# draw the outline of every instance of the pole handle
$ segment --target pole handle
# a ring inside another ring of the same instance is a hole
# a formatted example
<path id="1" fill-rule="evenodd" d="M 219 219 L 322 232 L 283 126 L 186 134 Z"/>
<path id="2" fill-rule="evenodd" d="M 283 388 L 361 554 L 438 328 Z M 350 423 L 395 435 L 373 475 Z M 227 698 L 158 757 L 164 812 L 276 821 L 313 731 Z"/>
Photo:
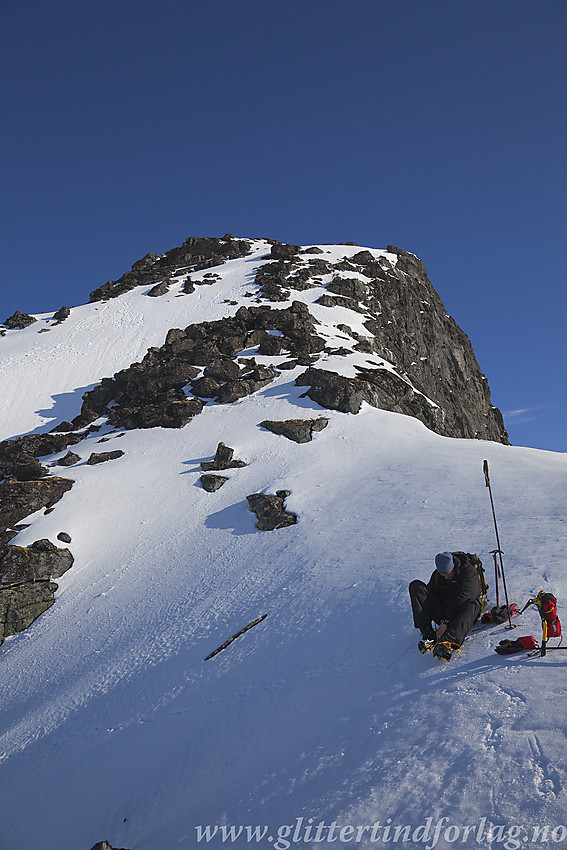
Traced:
<path id="1" fill-rule="evenodd" d="M 489 469 L 488 462 L 489 461 L 485 460 L 483 462 L 483 470 L 485 478 L 485 481 L 486 487 L 490 487 Z"/>

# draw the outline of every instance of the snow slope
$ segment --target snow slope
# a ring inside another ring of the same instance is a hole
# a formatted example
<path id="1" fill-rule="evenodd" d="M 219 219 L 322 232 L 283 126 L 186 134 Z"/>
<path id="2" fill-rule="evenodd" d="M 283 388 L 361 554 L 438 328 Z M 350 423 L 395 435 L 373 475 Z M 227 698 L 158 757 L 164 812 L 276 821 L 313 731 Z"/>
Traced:
<path id="1" fill-rule="evenodd" d="M 567 655 L 554 651 L 545 658 L 499 657 L 492 648 L 509 633 L 501 626 L 475 634 L 448 666 L 417 652 L 406 586 L 413 577 L 428 578 L 436 552 L 448 549 L 478 552 L 490 572 L 494 530 L 481 462 L 489 460 L 510 598 L 521 604 L 543 588 L 567 600 L 567 578 L 564 564 L 567 455 L 437 436 L 414 419 L 365 406 L 357 416 L 321 409 L 293 385 L 301 366 L 233 405 L 208 404 L 184 429 L 111 432 L 106 426 L 74 448 L 84 461 L 63 473 L 77 482 L 48 516 L 40 511 L 12 542 L 22 546 L 67 530 L 76 564 L 59 581 L 56 604 L 23 633 L 7 640 L 0 650 L 2 721 L 0 817 L 0 847 L 12 850 L 87 850 L 102 838 L 130 850 L 188 850 L 199 846 L 286 847 L 476 846 L 489 845 L 489 823 L 499 825 L 492 838 L 506 849 L 540 846 L 547 826 L 549 842 L 567 847 L 566 808 Z M 38 324 L 0 339 L 3 409 L 0 439 L 49 428 L 78 412 L 83 391 L 163 342 L 168 328 L 234 313 L 249 291 L 267 245 L 257 241 L 252 256 L 220 266 L 221 280 L 185 298 L 147 299 L 142 288 L 103 304 L 74 308 L 67 322 L 38 335 Z M 285 506 L 299 516 L 298 525 L 272 532 L 257 531 L 246 495 L 291 490 Z M 200 461 L 211 459 L 220 440 L 249 465 L 226 472 L 230 481 L 213 495 L 199 487 Z M 260 420 L 328 416 L 329 426 L 301 446 L 258 427 Z M 264 613 L 269 616 L 209 662 L 202 659 L 242 627 Z M 91 468 L 85 459 L 100 449 L 123 449 L 123 458 Z M 533 607 L 520 619 L 514 634 L 541 634 Z M 338 258 L 361 249 L 321 245 Z M 332 339 L 342 318 L 333 312 Z M 308 290 L 293 296 L 311 303 Z M 346 311 L 352 328 L 357 314 Z"/>

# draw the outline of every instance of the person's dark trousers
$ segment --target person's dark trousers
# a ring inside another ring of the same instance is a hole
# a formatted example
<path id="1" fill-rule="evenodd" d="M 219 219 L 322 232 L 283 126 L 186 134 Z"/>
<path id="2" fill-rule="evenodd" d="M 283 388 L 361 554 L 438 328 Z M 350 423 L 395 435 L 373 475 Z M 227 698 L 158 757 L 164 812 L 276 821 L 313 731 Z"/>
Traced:
<path id="1" fill-rule="evenodd" d="M 426 584 L 420 580 L 413 580 L 409 586 L 409 591 L 413 614 L 414 622 L 414 626 L 419 629 L 426 638 L 432 630 L 432 621 L 440 623 L 444 617 L 441 604 L 439 600 L 434 594 L 430 593 Z"/>
<path id="2" fill-rule="evenodd" d="M 466 602 L 450 615 L 437 597 L 429 591 L 428 587 L 421 580 L 413 580 L 409 586 L 409 591 L 415 626 L 426 636 L 432 628 L 432 621 L 439 623 L 450 616 L 450 621 L 442 639 L 461 645 L 466 635 L 480 614 L 480 605 L 477 600 L 470 600 Z"/>
<path id="3" fill-rule="evenodd" d="M 479 616 L 481 608 L 478 600 L 469 600 L 458 608 L 448 625 L 447 630 L 441 639 L 459 644 L 459 647 L 463 642 L 465 637 Z"/>

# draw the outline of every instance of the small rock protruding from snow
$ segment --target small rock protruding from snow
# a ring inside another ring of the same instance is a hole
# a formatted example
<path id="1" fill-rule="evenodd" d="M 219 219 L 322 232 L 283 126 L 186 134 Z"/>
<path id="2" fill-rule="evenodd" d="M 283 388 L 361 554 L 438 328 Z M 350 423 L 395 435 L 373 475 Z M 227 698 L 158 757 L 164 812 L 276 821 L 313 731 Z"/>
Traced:
<path id="1" fill-rule="evenodd" d="M 298 443 L 305 443 L 310 442 L 313 438 L 313 433 L 320 431 L 327 427 L 329 420 L 323 416 L 316 419 L 296 419 L 279 421 L 273 420 L 265 420 L 259 423 L 260 426 L 276 434 L 284 436 L 289 439 Z"/>
<path id="2" fill-rule="evenodd" d="M 205 462 L 201 463 L 201 468 L 205 471 L 216 471 L 234 468 L 240 468 L 246 466 L 245 462 L 234 458 L 234 449 L 220 442 L 217 447 L 215 457 L 213 461 Z"/>
<path id="3" fill-rule="evenodd" d="M 23 329 L 36 322 L 38 320 L 29 314 L 21 313 L 20 311 L 16 311 L 13 315 L 6 319 L 4 323 L 7 328 L 12 329 Z"/>
<path id="4" fill-rule="evenodd" d="M 125 454 L 122 450 L 115 450 L 113 451 L 98 453 L 92 453 L 87 461 L 87 465 L 95 465 L 119 458 Z"/>
<path id="5" fill-rule="evenodd" d="M 228 477 L 224 476 L 209 474 L 200 475 L 200 481 L 202 488 L 208 492 L 215 492 L 229 480 Z"/>
<path id="6" fill-rule="evenodd" d="M 71 466 L 75 464 L 81 460 L 80 456 L 70 450 L 66 455 L 58 460 L 57 463 L 60 466 L 65 466 L 63 467 Z"/>
<path id="7" fill-rule="evenodd" d="M 258 519 L 256 526 L 259 530 L 270 531 L 290 526 L 296 524 L 298 519 L 296 514 L 286 511 L 284 504 L 284 500 L 290 495 L 290 491 L 286 490 L 278 490 L 275 495 L 259 493 L 252 494 L 246 497 L 250 508 L 256 515 Z"/>

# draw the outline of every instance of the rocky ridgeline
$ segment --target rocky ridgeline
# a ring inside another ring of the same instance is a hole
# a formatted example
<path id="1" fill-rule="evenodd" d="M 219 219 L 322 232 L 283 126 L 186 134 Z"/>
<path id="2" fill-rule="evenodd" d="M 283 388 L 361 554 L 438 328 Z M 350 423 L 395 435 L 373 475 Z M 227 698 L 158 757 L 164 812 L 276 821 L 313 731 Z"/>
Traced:
<path id="1" fill-rule="evenodd" d="M 70 423 L 61 423 L 59 431 L 83 428 L 102 415 L 112 424 L 123 428 L 182 427 L 198 414 L 208 399 L 227 404 L 252 393 L 274 380 L 282 370 L 301 365 L 308 367 L 295 381 L 320 406 L 356 414 L 364 401 L 379 408 L 416 417 L 429 428 L 445 436 L 487 439 L 507 443 L 507 435 L 500 412 L 491 404 L 489 386 L 476 361 L 470 340 L 448 314 L 429 280 L 423 263 L 412 255 L 388 245 L 388 250 L 398 258 L 394 266 L 385 256 L 376 259 L 370 251 L 360 251 L 335 263 L 308 256 L 323 249 L 272 243 L 270 261 L 261 266 L 256 275 L 256 300 L 260 302 L 293 302 L 285 310 L 268 305 L 240 307 L 232 317 L 169 330 L 162 346 L 149 349 L 143 360 L 115 374 L 84 395 L 81 411 Z M 222 239 L 191 239 L 161 257 L 151 255 L 133 266 L 133 272 L 95 292 L 91 298 L 113 297 L 156 276 L 156 263 L 172 277 L 200 266 L 206 268 L 250 251 L 250 243 L 227 236 Z M 317 324 L 305 303 L 293 300 L 293 292 L 319 287 L 323 292 L 315 301 L 330 311 L 338 305 L 360 315 L 369 335 L 359 335 L 346 324 L 338 325 L 349 343 L 341 348 L 330 348 L 317 333 Z M 356 366 L 356 377 L 346 377 L 316 366 L 320 354 L 331 353 L 345 356 L 354 351 L 379 356 L 396 368 Z M 245 349 L 256 349 L 259 356 L 283 357 L 277 365 L 258 365 L 253 357 L 237 357 Z M 333 279 L 324 286 L 323 277 L 331 275 Z"/>
<path id="2" fill-rule="evenodd" d="M 379 356 L 396 368 L 359 368 L 356 378 L 347 378 L 314 366 L 319 355 L 330 350 L 316 333 L 316 324 L 306 305 L 296 300 L 291 308 L 279 311 L 264 304 L 261 308 L 241 307 L 233 317 L 170 330 L 162 347 L 150 349 L 141 363 L 132 364 L 85 395 L 81 412 L 70 425 L 63 422 L 59 430 L 83 428 L 100 415 L 108 415 L 110 422 L 125 428 L 182 427 L 201 411 L 204 399 L 227 404 L 261 388 L 276 378 L 280 370 L 301 365 L 312 367 L 297 378 L 298 385 L 308 387 L 307 394 L 321 406 L 356 414 L 363 401 L 382 409 L 414 416 L 436 432 L 446 436 L 486 439 L 507 443 L 507 435 L 500 412 L 491 404 L 489 386 L 477 363 L 469 339 L 450 316 L 430 282 L 423 263 L 413 255 L 389 245 L 388 252 L 396 256 L 395 264 L 364 249 L 333 263 L 323 258 L 323 249 L 287 245 L 272 241 L 269 260 L 256 271 L 256 301 L 273 302 L 293 301 L 293 292 L 319 287 L 323 291 L 315 302 L 331 310 L 338 305 L 360 315 L 369 335 L 359 335 L 346 324 L 337 326 L 351 339 L 348 345 L 332 353 L 348 355 L 352 350 Z M 186 277 L 182 292 L 191 293 L 197 283 L 213 283 L 218 277 L 209 271 L 208 280 L 196 281 L 189 276 L 197 270 L 209 269 L 250 253 L 251 243 L 228 234 L 221 238 L 191 238 L 162 255 L 147 254 L 117 281 L 110 281 L 91 293 L 91 301 L 113 298 L 140 285 L 154 284 L 149 293 L 155 297 L 166 294 L 174 278 Z M 257 365 L 253 358 L 235 358 L 241 350 L 256 347 L 260 355 L 288 357 L 276 366 Z M 16 312 L 8 327 L 24 327 L 34 318 Z M 64 307 L 56 316 L 61 322 L 65 316 Z M 183 391 L 190 382 L 192 398 Z M 325 286 L 322 278 L 333 275 Z"/>
<path id="3" fill-rule="evenodd" d="M 158 296 L 166 293 L 173 277 L 183 272 L 189 273 L 214 267 L 222 264 L 227 260 L 246 256 L 250 251 L 250 243 L 244 240 L 238 240 L 230 233 L 221 238 L 209 238 L 189 237 L 180 247 L 174 248 L 161 255 L 150 253 L 133 264 L 130 270 L 123 275 L 116 281 L 109 281 L 91 293 L 89 301 L 94 302 L 116 297 L 141 285 L 154 284 L 153 291 L 148 294 Z M 193 291 L 190 285 L 186 292 Z"/>

